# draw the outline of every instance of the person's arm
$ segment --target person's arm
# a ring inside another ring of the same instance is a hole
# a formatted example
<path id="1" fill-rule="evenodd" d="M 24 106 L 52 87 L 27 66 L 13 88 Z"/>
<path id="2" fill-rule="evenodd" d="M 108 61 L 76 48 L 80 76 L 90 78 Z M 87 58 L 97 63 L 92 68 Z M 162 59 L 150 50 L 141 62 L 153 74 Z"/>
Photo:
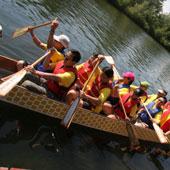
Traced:
<path id="1" fill-rule="evenodd" d="M 51 23 L 51 28 L 48 39 L 47 43 L 47 47 L 48 49 L 53 47 L 53 43 L 54 39 L 53 38 L 55 31 L 59 24 L 59 21 L 57 20 L 53 20 L 52 25 Z"/>
<path id="2" fill-rule="evenodd" d="M 58 75 L 51 73 L 47 73 L 35 70 L 34 68 L 31 68 L 29 71 L 33 74 L 37 75 L 48 80 L 53 80 L 59 82 L 60 82 L 61 79 L 60 78 Z"/>
<path id="3" fill-rule="evenodd" d="M 44 50 L 48 49 L 47 48 L 46 44 L 45 44 L 39 40 L 39 38 L 34 34 L 33 29 L 29 28 L 29 31 L 33 41 L 37 46 Z"/>
<path id="4" fill-rule="evenodd" d="M 98 98 L 101 102 L 99 105 L 95 105 L 96 107 L 95 106 L 94 110 L 96 113 L 100 113 L 102 110 L 103 103 L 105 102 L 110 95 L 111 93 L 111 89 L 109 88 L 104 88 L 100 90 L 100 94 Z"/>
<path id="5" fill-rule="evenodd" d="M 101 104 L 101 100 L 100 99 L 89 95 L 85 93 L 81 92 L 81 97 L 88 100 L 88 101 L 94 105 L 98 105 Z"/>
<path id="6" fill-rule="evenodd" d="M 50 60 L 52 56 L 55 52 L 55 51 L 56 50 L 53 49 L 49 50 L 46 54 L 46 56 L 43 62 L 43 66 L 45 69 L 46 70 L 52 70 L 53 69 L 50 64 L 50 61 L 52 60 Z"/>

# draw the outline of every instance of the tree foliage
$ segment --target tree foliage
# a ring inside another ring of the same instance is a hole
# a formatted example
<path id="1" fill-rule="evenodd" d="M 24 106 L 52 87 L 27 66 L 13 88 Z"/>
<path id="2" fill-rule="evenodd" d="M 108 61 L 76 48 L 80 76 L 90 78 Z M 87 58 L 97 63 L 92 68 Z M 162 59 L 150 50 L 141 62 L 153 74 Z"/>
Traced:
<path id="1" fill-rule="evenodd" d="M 129 16 L 145 30 L 158 41 L 169 50 L 170 50 L 170 14 L 166 15 L 162 13 L 162 8 L 163 2 L 166 0 L 116 0 L 112 2 L 119 7 Z"/>

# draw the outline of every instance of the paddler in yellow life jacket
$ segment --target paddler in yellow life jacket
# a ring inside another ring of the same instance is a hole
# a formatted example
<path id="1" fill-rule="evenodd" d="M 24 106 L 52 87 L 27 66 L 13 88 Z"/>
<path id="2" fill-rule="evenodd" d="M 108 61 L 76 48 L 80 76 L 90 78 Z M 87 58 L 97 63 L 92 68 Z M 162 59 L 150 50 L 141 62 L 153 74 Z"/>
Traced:
<path id="1" fill-rule="evenodd" d="M 86 61 L 83 63 L 76 66 L 77 70 L 78 78 L 76 82 L 69 91 L 66 98 L 67 99 L 66 103 L 70 105 L 74 99 L 75 100 L 79 95 L 79 89 L 80 91 L 83 87 L 85 83 L 88 79 L 90 75 L 98 61 L 98 59 L 101 63 L 104 58 L 104 56 L 99 54 L 95 54 L 95 55 L 90 56 L 90 58 Z M 92 84 L 97 76 L 99 76 L 101 72 L 100 68 L 98 67 L 95 71 L 93 75 L 88 84 L 86 89 L 90 89 Z"/>
<path id="2" fill-rule="evenodd" d="M 62 60 L 64 60 L 64 49 L 68 48 L 69 46 L 70 40 L 67 36 L 63 34 L 58 36 L 54 35 L 55 31 L 59 24 L 59 21 L 55 20 L 54 20 L 51 25 L 51 29 L 49 35 L 47 44 L 44 43 L 40 41 L 36 35 L 34 34 L 32 29 L 30 28 L 29 27 L 29 31 L 32 37 L 34 43 L 39 47 L 44 50 L 50 49 L 49 52 L 51 55 L 51 60 L 50 58 L 51 65 L 55 66 L 56 63 Z M 43 67 L 42 63 L 38 65 L 36 69 L 40 71 L 46 71 Z"/>
<path id="3" fill-rule="evenodd" d="M 140 89 L 142 93 L 140 97 L 141 103 L 144 103 L 148 98 L 147 90 L 148 90 L 150 84 L 146 81 L 142 81 L 141 83 L 140 81 L 140 86 L 131 85 L 130 88 L 134 90 L 136 89 Z"/>
<path id="4" fill-rule="evenodd" d="M 144 128 L 148 126 L 149 128 L 153 128 L 152 123 L 152 121 L 158 124 L 160 123 L 161 118 L 163 111 L 164 104 L 165 104 L 167 100 L 165 98 L 161 97 L 159 97 L 158 100 L 152 101 L 146 105 L 147 108 L 152 117 L 152 119 L 151 121 L 149 116 L 150 115 L 148 115 L 146 110 L 143 108 L 140 109 L 138 113 L 140 122 L 135 123 L 135 125 L 139 126 L 144 127 Z"/>
<path id="5" fill-rule="evenodd" d="M 97 113 L 100 113 L 102 110 L 103 103 L 104 103 L 110 94 L 111 92 L 112 85 L 112 81 L 114 73 L 111 67 L 104 67 L 102 70 L 101 74 L 98 76 L 96 78 L 92 85 L 90 90 L 86 90 L 85 92 L 80 92 L 80 93 L 82 100 L 80 102 L 80 106 L 87 109 L 91 109 L 93 111 Z"/>
<path id="6" fill-rule="evenodd" d="M 159 89 L 157 93 L 157 94 L 148 95 L 148 99 L 146 100 L 144 104 L 146 105 L 153 101 L 155 101 L 159 98 L 162 97 L 166 99 L 167 91 L 163 89 Z"/>
<path id="7" fill-rule="evenodd" d="M 124 72 L 122 76 L 123 78 L 124 79 L 120 79 L 113 82 L 112 87 L 111 95 L 108 98 L 106 102 L 108 103 L 108 107 L 110 107 L 109 111 L 112 107 L 112 105 L 114 105 L 118 103 L 119 101 L 119 95 L 121 96 L 122 96 L 129 93 L 134 91 L 133 89 L 132 91 L 130 87 L 133 82 L 135 78 L 135 76 L 133 72 Z M 118 89 L 117 91 L 117 87 L 118 85 Z M 119 91 L 119 94 L 118 93 Z"/>

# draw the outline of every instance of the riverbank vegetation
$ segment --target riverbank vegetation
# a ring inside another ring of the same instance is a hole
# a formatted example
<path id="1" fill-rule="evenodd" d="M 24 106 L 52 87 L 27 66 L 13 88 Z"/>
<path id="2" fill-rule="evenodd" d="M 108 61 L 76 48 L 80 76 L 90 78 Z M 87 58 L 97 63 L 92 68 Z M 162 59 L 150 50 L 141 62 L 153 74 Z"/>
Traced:
<path id="1" fill-rule="evenodd" d="M 167 49 L 170 51 L 170 14 L 163 14 L 162 11 L 162 5 L 165 0 L 110 0 L 115 6 L 124 12 L 133 20 L 139 25 L 149 34 Z"/>

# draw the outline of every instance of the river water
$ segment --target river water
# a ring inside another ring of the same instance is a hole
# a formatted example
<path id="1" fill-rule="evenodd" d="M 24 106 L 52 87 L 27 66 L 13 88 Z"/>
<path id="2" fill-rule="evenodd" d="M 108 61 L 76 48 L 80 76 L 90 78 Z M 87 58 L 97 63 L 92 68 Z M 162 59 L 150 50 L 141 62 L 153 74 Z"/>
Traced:
<path id="1" fill-rule="evenodd" d="M 11 39 L 12 32 L 17 28 L 29 25 L 36 25 L 53 19 L 58 17 L 61 22 L 56 32 L 58 34 L 64 33 L 70 37 L 71 43 L 70 47 L 81 51 L 83 57 L 81 61 L 85 60 L 93 53 L 101 53 L 113 56 L 118 69 L 121 74 L 124 71 L 134 71 L 136 75 L 136 79 L 135 84 L 139 84 L 139 81 L 147 80 L 151 84 L 150 93 L 156 92 L 158 88 L 165 88 L 170 94 L 170 89 L 169 85 L 170 81 L 170 54 L 160 45 L 149 36 L 140 28 L 105 0 L 52 0 L 0 0 L 0 23 L 3 27 L 3 37 L 0 41 L 0 49 L 1 55 L 5 55 L 17 59 L 25 59 L 31 63 L 45 52 L 33 43 L 29 34 L 19 37 L 16 39 Z M 170 158 L 166 160 L 162 157 L 157 158 L 156 161 L 151 161 L 148 157 L 148 153 L 142 154 L 136 153 L 132 155 L 129 153 L 111 152 L 106 149 L 100 149 L 94 144 L 88 144 L 87 140 L 92 139 L 84 134 L 79 135 L 73 135 L 67 143 L 61 149 L 57 147 L 57 150 L 51 151 L 43 146 L 38 146 L 34 149 L 30 149 L 29 140 L 28 134 L 26 140 L 21 138 L 15 142 L 1 142 L 0 147 L 0 166 L 12 166 L 38 170 L 71 169 L 112 170 L 112 169 L 119 170 L 133 169 L 138 170 L 143 169 L 147 170 L 152 169 L 169 169 Z M 16 127 L 16 120 L 19 118 L 14 116 L 11 119 L 7 116 L 4 123 L 0 126 L 0 137 L 3 138 Z M 42 41 L 46 42 L 49 31 L 49 26 L 47 26 L 34 31 Z M 3 108 L 1 111 L 1 115 L 9 115 L 13 113 L 17 115 L 22 113 L 22 111 L 13 109 L 8 110 Z M 31 121 L 29 125 L 36 124 L 31 116 Z M 87 146 L 82 146 L 85 142 Z"/>

